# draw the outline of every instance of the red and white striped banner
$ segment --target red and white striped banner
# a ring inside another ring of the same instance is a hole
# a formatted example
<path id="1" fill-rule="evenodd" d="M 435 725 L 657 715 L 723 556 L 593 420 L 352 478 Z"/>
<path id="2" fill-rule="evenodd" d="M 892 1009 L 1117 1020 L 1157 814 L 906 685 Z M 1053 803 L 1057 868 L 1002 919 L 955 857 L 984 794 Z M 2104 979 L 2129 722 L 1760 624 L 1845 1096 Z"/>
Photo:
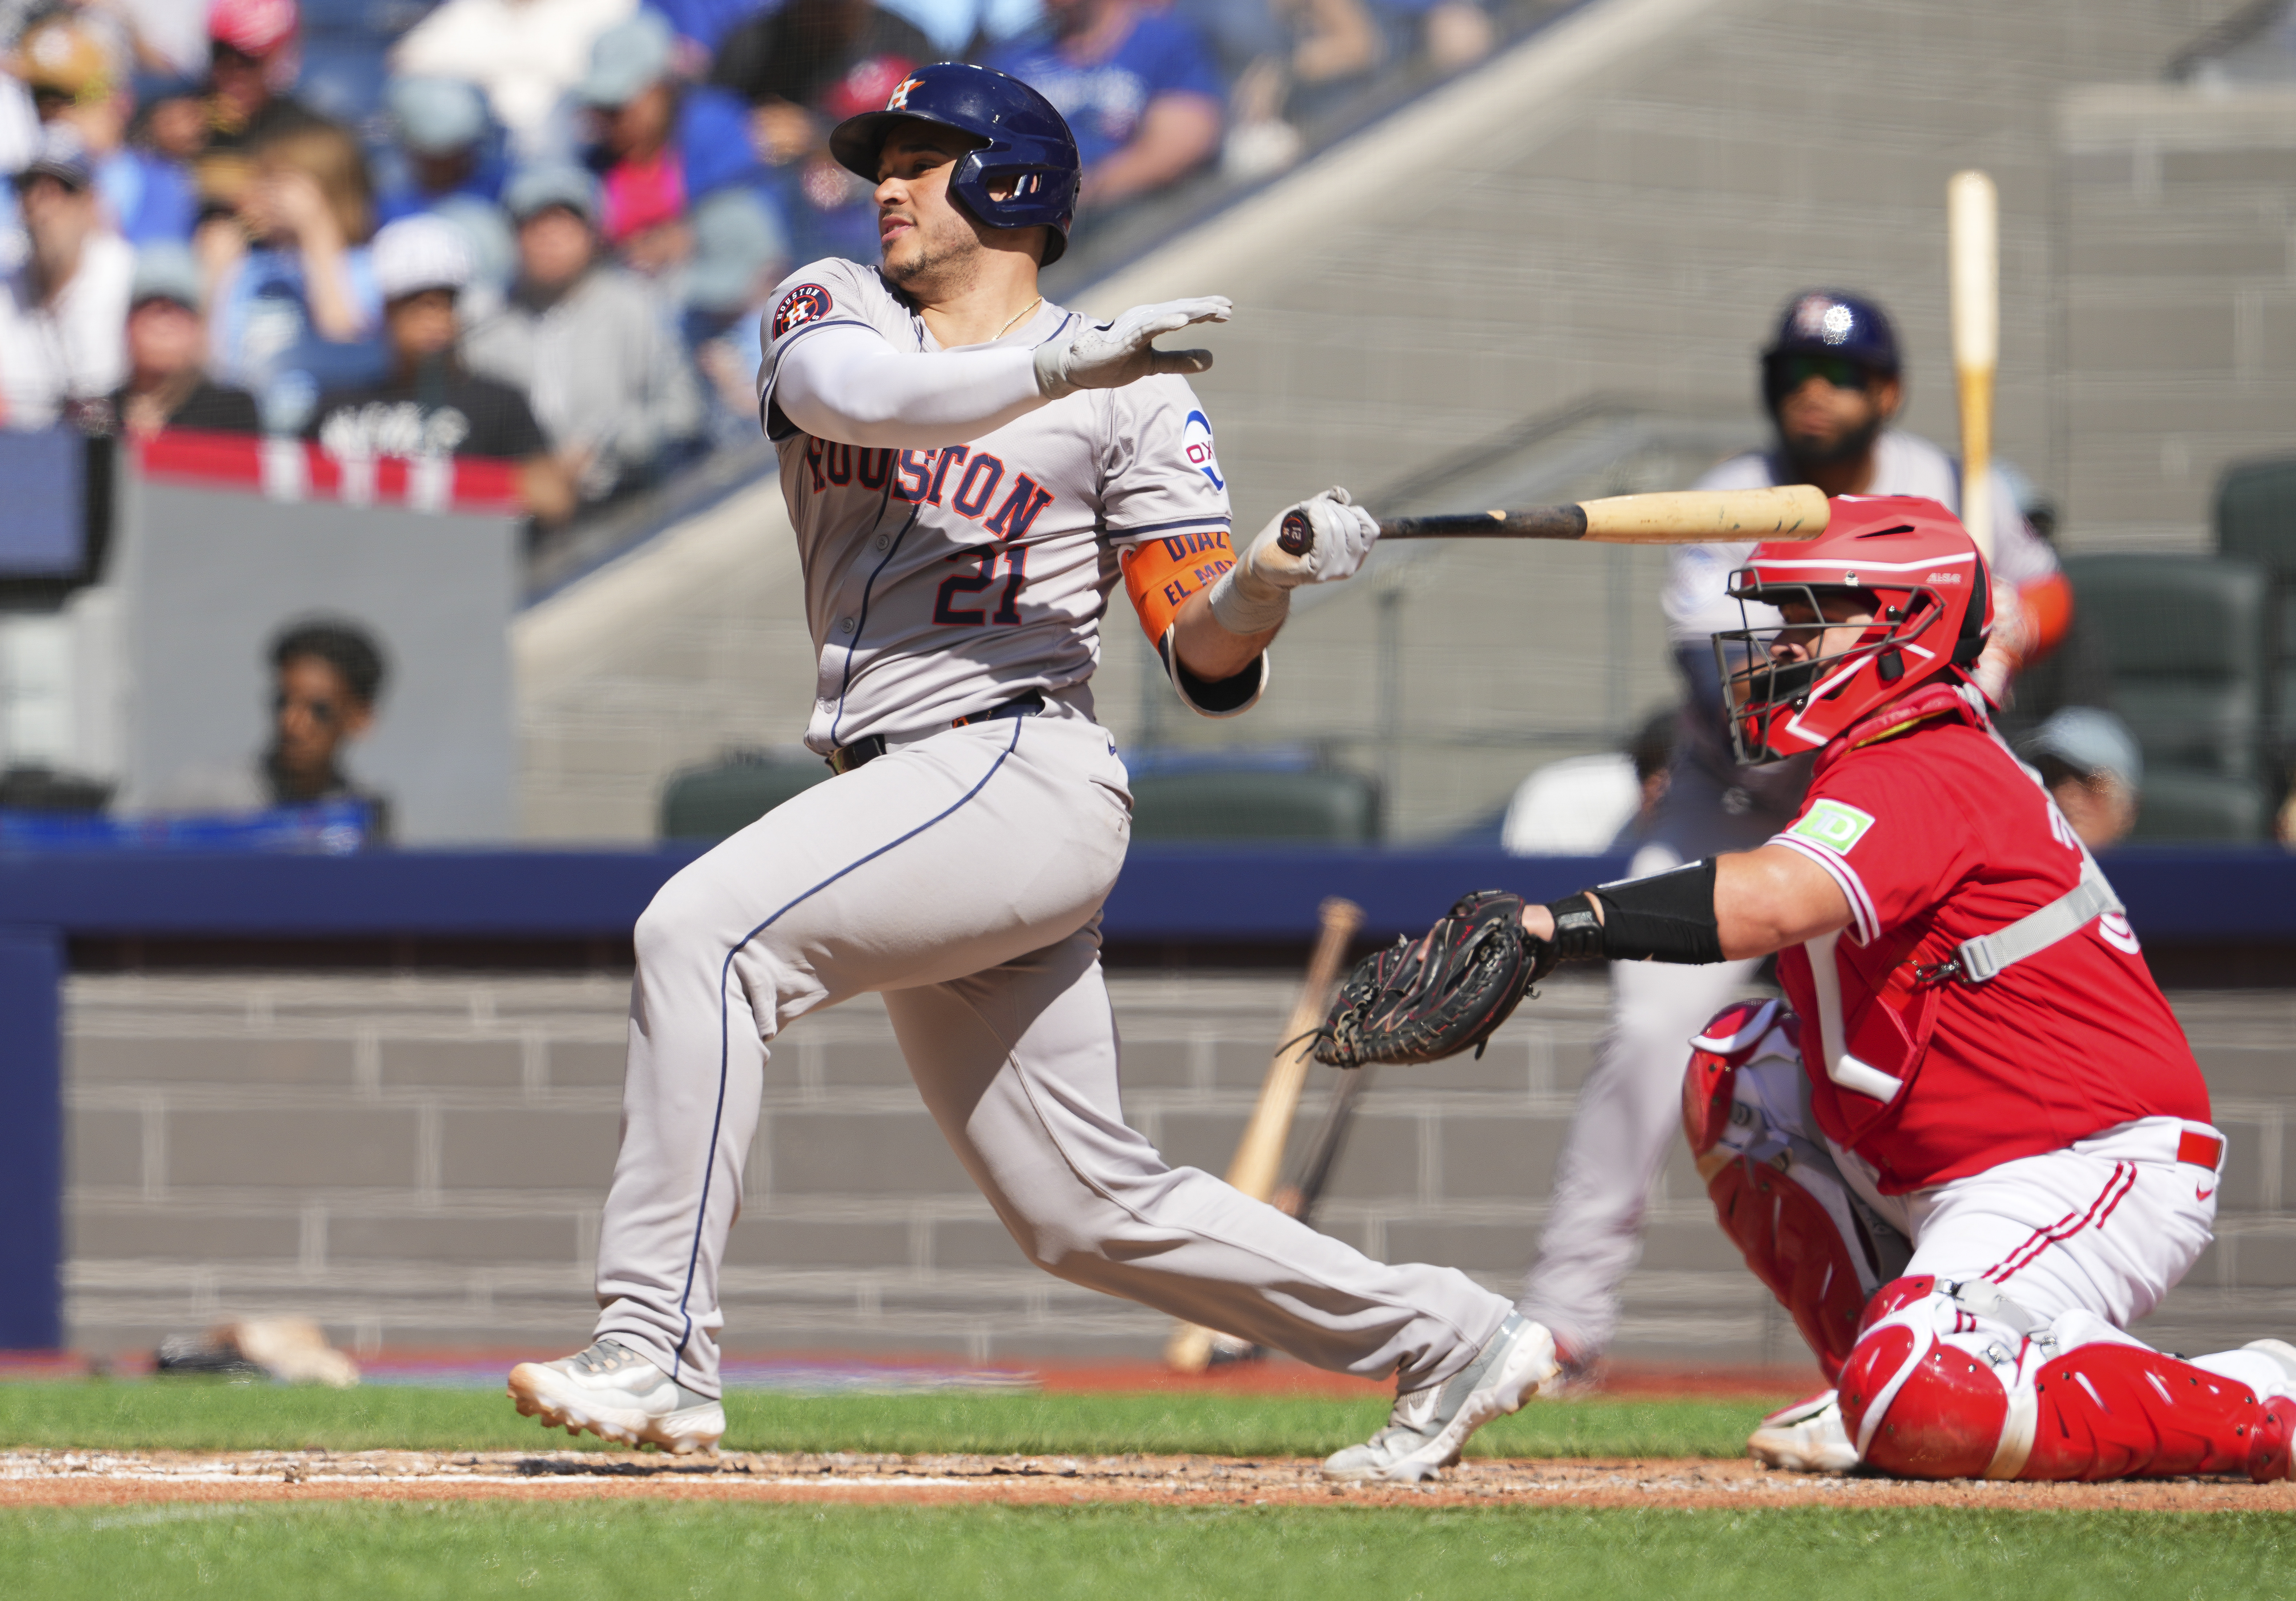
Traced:
<path id="1" fill-rule="evenodd" d="M 139 474 L 149 480 L 201 487 L 250 490 L 276 501 L 330 500 L 348 505 L 402 505 L 420 511 L 514 515 L 522 511 L 516 462 L 465 458 L 338 457 L 312 444 L 292 438 L 169 429 L 136 445 L 134 456 Z"/>

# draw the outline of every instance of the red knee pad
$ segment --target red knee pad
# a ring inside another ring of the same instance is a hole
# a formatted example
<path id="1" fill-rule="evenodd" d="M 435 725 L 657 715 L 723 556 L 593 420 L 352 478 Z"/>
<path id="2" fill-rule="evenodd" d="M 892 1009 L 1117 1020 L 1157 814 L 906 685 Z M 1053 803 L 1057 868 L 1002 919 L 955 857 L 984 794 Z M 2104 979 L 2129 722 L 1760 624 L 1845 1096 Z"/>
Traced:
<path id="1" fill-rule="evenodd" d="M 2009 1413 L 2009 1394 L 1993 1370 L 1956 1347 L 1923 1340 L 1915 1329 L 1893 1323 L 1865 1334 L 1842 1368 L 1838 1387 L 1846 1427 L 1853 1442 L 1864 1440 L 1863 1462 L 1902 1476 L 1930 1479 L 1983 1476 L 1995 1458 Z M 1878 1405 L 1884 1410 L 1866 1438 L 1867 1414 Z M 1889 1290 L 1913 1282 L 1898 1279 Z"/>
<path id="2" fill-rule="evenodd" d="M 1877 1289 L 1863 1313 L 1857 1328 L 1857 1335 L 1860 1337 L 1880 1320 L 1904 1307 L 1935 1295 L 1936 1278 L 1931 1275 L 1917 1275 L 1895 1279 Z"/>
<path id="3" fill-rule="evenodd" d="M 2158 1352 L 2130 1345 L 2101 1342 L 2079 1347 L 2044 1364 L 2034 1376 L 2038 1404 L 2032 1448 L 2019 1477 L 2032 1480 L 2095 1480 L 2234 1472 L 2247 1472 L 2259 1479 L 2286 1475 L 2289 1431 L 2287 1401 L 2263 1407 L 2248 1386 Z"/>

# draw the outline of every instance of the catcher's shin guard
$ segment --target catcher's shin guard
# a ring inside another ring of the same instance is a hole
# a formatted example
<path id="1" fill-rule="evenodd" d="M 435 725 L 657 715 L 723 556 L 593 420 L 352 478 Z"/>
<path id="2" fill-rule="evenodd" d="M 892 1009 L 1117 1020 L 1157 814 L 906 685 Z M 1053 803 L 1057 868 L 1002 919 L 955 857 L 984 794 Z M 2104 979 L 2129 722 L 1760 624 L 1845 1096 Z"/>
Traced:
<path id="1" fill-rule="evenodd" d="M 1875 1300 L 1875 1315 L 1841 1372 L 1840 1396 L 1846 1428 L 1865 1465 L 1906 1477 L 2081 1480 L 2243 1472 L 2259 1481 L 2286 1476 L 2296 1402 L 2150 1349 L 2087 1313 L 2070 1313 L 2046 1331 L 2020 1332 L 2024 1315 L 1990 1287 L 1907 1279 L 1890 1284 Z"/>
<path id="2" fill-rule="evenodd" d="M 1832 1383 L 1856 1344 L 1859 1319 L 1872 1290 L 1906 1259 L 1904 1241 L 1850 1195 L 1824 1148 L 1804 1134 L 1800 1113 L 1802 1082 L 1792 1017 L 1775 1001 L 1735 1004 L 1713 1018 L 1695 1041 L 1684 1088 L 1685 1129 L 1723 1230 L 1740 1249 L 1749 1268 L 1786 1309 Z"/>

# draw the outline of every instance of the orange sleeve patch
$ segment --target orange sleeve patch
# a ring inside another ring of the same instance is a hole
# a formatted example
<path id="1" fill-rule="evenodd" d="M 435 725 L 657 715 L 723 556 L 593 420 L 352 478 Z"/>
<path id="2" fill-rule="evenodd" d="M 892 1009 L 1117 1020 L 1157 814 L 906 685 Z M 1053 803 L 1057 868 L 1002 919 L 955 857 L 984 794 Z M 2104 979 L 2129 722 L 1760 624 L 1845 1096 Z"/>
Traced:
<path id="1" fill-rule="evenodd" d="M 2064 574 L 2058 572 L 2019 588 L 2019 595 L 2031 622 L 2035 636 L 2027 655 L 2028 662 L 2038 661 L 2059 645 L 2071 624 L 2073 603 L 2071 587 Z"/>
<path id="2" fill-rule="evenodd" d="M 1119 556 L 1126 586 L 1150 642 L 1160 646 L 1185 602 L 1234 564 L 1228 532 L 1221 528 L 1146 540 L 1120 550 Z"/>

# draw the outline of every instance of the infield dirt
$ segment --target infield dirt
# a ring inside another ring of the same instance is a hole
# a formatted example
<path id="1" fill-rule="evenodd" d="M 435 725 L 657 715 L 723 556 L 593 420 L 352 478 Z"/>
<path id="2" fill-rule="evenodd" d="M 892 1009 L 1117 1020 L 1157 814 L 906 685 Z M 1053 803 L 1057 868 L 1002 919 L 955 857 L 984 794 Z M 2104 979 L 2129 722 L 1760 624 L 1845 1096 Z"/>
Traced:
<path id="1" fill-rule="evenodd" d="M 0 1453 L 0 1507 L 56 1507 L 175 1502 L 601 1497 L 921 1504 L 1136 1502 L 1172 1505 L 1497 1505 L 1710 1508 L 1822 1506 L 1857 1508 L 1930 1506 L 2044 1510 L 2296 1511 L 2296 1483 L 2258 1485 L 2217 1478 L 2073 1485 L 1909 1481 L 1773 1473 L 1748 1460 L 1685 1459 L 1471 1460 L 1424 1487 L 1347 1487 L 1323 1481 L 1314 1460 L 1136 1456 L 1060 1457 L 734 1453 L 699 1458 L 572 1451 L 514 1452 L 329 1451 L 163 1452 L 38 1450 Z"/>

